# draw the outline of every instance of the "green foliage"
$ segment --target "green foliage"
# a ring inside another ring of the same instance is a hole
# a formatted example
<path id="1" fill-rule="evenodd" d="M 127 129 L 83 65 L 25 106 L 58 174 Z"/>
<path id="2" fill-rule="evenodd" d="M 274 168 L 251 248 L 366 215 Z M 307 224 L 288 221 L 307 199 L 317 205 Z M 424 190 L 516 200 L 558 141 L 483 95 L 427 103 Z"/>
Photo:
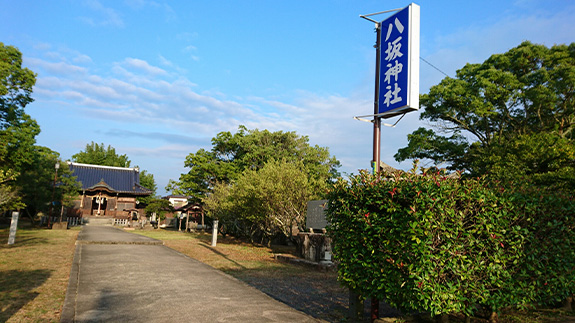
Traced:
<path id="1" fill-rule="evenodd" d="M 59 159 L 59 154 L 45 147 L 36 146 L 34 153 L 31 157 L 30 166 L 18 179 L 17 183 L 21 188 L 21 192 L 29 214 L 35 214 L 39 212 L 48 213 L 50 203 L 53 202 L 58 205 L 70 206 L 77 195 L 80 185 L 72 175 L 66 164 Z M 55 165 L 57 161 L 60 165 L 56 176 Z M 54 198 L 52 201 L 52 194 L 54 190 Z"/>
<path id="2" fill-rule="evenodd" d="M 521 181 L 529 183 L 523 185 L 534 185 L 550 189 L 575 190 L 575 140 L 552 133 L 541 132 L 541 133 L 524 134 L 499 142 L 495 142 L 486 148 L 474 144 L 469 151 L 470 163 L 476 169 L 482 169 L 489 173 L 491 177 L 507 182 L 516 182 Z"/>
<path id="3" fill-rule="evenodd" d="M 508 306 L 520 307 L 556 301 L 570 294 L 575 280 L 575 262 L 573 225 L 575 206 L 573 199 L 546 194 L 536 188 L 532 191 L 507 190 L 489 183 L 485 178 L 461 179 L 447 177 L 437 171 L 421 175 L 399 173 L 383 181 L 364 172 L 350 178 L 349 182 L 342 179 L 335 183 L 328 197 L 330 201 L 327 215 L 331 224 L 328 229 L 338 267 L 339 280 L 365 297 L 376 297 L 406 311 L 424 311 L 436 315 L 462 312 L 471 316 L 479 304 L 495 310 Z"/>
<path id="4" fill-rule="evenodd" d="M 336 177 L 339 163 L 335 158 L 330 156 L 328 149 L 317 146 L 310 146 L 306 136 L 300 136 L 293 132 L 249 130 L 243 126 L 239 126 L 238 133 L 220 132 L 212 141 L 213 148 L 209 151 L 202 149 L 190 154 L 186 157 L 185 166 L 190 168 L 189 172 L 181 175 L 178 182 L 171 181 L 166 190 L 200 199 L 210 193 L 218 182 L 229 183 L 237 178 L 246 170 L 260 170 L 269 160 L 285 160 L 289 162 L 303 162 L 309 180 L 315 193 L 321 191 L 328 181 Z"/>
<path id="5" fill-rule="evenodd" d="M 104 144 L 100 144 L 92 142 L 86 145 L 85 151 L 80 151 L 79 153 L 72 155 L 72 160 L 79 163 L 120 167 L 130 167 L 130 161 L 127 155 L 117 155 L 115 148 L 111 147 L 110 145 L 106 148 Z"/>
<path id="6" fill-rule="evenodd" d="M 36 79 L 36 74 L 26 68 L 22 68 L 22 54 L 14 47 L 0 43 L 0 207 L 2 211 L 25 208 L 30 215 L 42 211 L 46 212 L 51 202 L 55 172 L 54 165 L 59 159 L 59 154 L 45 147 L 36 145 L 36 137 L 40 132 L 40 128 L 36 121 L 24 112 L 26 105 L 34 101 L 31 96 Z M 77 194 L 78 185 L 70 175 L 67 167 L 61 167 L 58 176 L 54 199 L 66 205 L 70 204 L 73 196 Z"/>
<path id="7" fill-rule="evenodd" d="M 24 116 L 24 110 L 25 106 L 33 101 L 31 95 L 36 79 L 36 74 L 26 68 L 22 68 L 22 55 L 18 49 L 12 46 L 7 46 L 0 42 L 0 131 L 9 127 L 19 125 Z"/>
<path id="8" fill-rule="evenodd" d="M 21 201 L 19 194 L 18 189 L 14 187 L 10 183 L 16 180 L 17 174 L 12 171 L 8 171 L 0 170 L 0 212 L 5 212 L 14 209 L 20 209 L 24 206 Z"/>
<path id="9" fill-rule="evenodd" d="M 152 194 L 148 196 L 142 197 L 138 197 L 137 199 L 139 202 L 147 204 L 156 197 L 157 186 L 154 178 L 153 174 L 149 173 L 145 170 L 144 170 L 140 172 L 140 185 L 151 190 L 152 190 Z"/>
<path id="10" fill-rule="evenodd" d="M 248 237 L 253 241 L 257 239 L 261 242 L 270 243 L 273 238 L 291 239 L 294 228 L 303 228 L 307 202 L 314 198 L 309 180 L 302 162 L 292 163 L 285 160 L 278 161 L 270 160 L 264 164 L 262 168 L 258 170 L 246 169 L 232 185 L 221 183 L 217 184 L 212 194 L 203 199 L 206 211 L 209 216 L 219 219 L 227 233 Z"/>
<path id="11" fill-rule="evenodd" d="M 166 212 L 173 212 L 174 210 L 169 201 L 168 200 L 155 198 L 151 200 L 145 208 L 145 211 L 147 216 L 153 216 L 151 215 L 155 214 L 159 222 L 160 221 L 166 218 Z"/>
<path id="12" fill-rule="evenodd" d="M 408 146 L 399 150 L 395 157 L 399 161 L 411 158 L 426 158 L 438 165 L 447 162 L 447 168 L 467 171 L 475 176 L 487 173 L 509 177 L 530 174 L 562 180 L 568 172 L 563 171 L 565 167 L 573 168 L 572 152 L 575 116 L 575 43 L 568 45 L 557 45 L 550 48 L 528 42 L 523 43 L 505 53 L 493 55 L 482 64 L 467 64 L 457 72 L 456 78 L 446 78 L 430 89 L 429 93 L 421 95 L 420 103 L 426 108 L 419 118 L 428 121 L 447 136 L 440 135 L 431 130 L 419 129 L 408 137 Z M 554 151 L 568 147 L 571 151 L 566 153 L 556 152 L 552 159 L 546 158 L 547 148 L 542 142 L 543 137 L 552 142 Z M 528 148 L 530 157 L 524 152 L 521 148 Z M 520 164 L 514 164 L 509 160 L 517 160 Z M 542 178 L 543 184 L 550 181 Z"/>
<path id="13" fill-rule="evenodd" d="M 40 129 L 37 123 L 24 112 L 26 105 L 32 102 L 31 94 L 36 80 L 36 75 L 31 71 L 26 68 L 22 68 L 22 55 L 17 48 L 0 43 L 0 169 L 17 173 L 22 174 L 29 164 L 30 156 L 34 153 L 35 137 L 39 134 Z"/>
<path id="14" fill-rule="evenodd" d="M 433 130 L 420 127 L 411 134 L 408 135 L 408 146 L 404 148 L 400 148 L 395 156 L 396 160 L 401 161 L 411 158 L 420 159 L 429 159 L 434 161 L 436 166 L 444 164 L 448 164 L 454 169 L 461 169 L 465 164 L 462 159 L 469 145 L 463 136 L 458 132 L 454 132 L 451 137 L 438 136 Z"/>

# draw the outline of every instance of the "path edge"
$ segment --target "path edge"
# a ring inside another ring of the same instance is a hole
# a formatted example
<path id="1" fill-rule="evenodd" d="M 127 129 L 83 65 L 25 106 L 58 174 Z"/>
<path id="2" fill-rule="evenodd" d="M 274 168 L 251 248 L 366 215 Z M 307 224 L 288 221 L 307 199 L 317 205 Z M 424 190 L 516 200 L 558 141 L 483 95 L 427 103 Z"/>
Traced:
<path id="1" fill-rule="evenodd" d="M 72 263 L 68 285 L 65 298 L 61 316 L 60 321 L 64 323 L 74 322 L 75 318 L 76 297 L 78 288 L 79 276 L 79 272 L 81 253 L 82 244 L 78 244 L 78 241 L 76 241 L 76 246 Z"/>

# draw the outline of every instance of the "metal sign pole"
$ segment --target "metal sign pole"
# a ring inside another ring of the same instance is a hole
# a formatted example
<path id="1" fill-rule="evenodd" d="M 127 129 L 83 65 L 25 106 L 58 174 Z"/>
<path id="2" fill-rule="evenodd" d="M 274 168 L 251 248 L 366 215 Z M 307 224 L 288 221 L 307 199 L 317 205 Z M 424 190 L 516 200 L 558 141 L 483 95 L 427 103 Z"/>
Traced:
<path id="1" fill-rule="evenodd" d="M 376 33 L 377 37 L 376 42 L 376 62 L 375 85 L 374 108 L 374 118 L 373 122 L 374 126 L 373 137 L 373 153 L 372 166 L 373 174 L 375 175 L 379 173 L 380 157 L 381 125 L 381 118 L 382 117 L 378 116 L 379 110 L 378 104 L 379 106 L 380 84 L 380 64 L 381 58 L 380 49 L 381 27 L 381 23 L 377 22 L 376 25 Z"/>
<path id="2" fill-rule="evenodd" d="M 381 49 L 380 51 L 381 41 L 381 23 L 378 22 L 375 24 L 376 28 L 376 63 L 375 84 L 374 107 L 374 118 L 373 122 L 374 126 L 373 137 L 373 155 L 372 166 L 373 174 L 379 178 L 380 174 L 380 162 L 381 154 L 380 150 L 381 132 L 381 117 L 378 116 L 379 112 L 380 79 Z M 376 297 L 372 297 L 371 302 L 370 317 L 372 323 L 379 317 L 379 301 Z"/>

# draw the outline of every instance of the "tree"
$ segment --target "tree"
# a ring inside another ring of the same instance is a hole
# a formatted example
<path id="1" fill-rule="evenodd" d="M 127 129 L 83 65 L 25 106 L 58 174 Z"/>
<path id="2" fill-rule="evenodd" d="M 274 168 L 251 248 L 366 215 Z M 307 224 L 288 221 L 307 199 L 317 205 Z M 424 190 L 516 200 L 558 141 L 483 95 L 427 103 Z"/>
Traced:
<path id="1" fill-rule="evenodd" d="M 224 229 L 237 236 L 248 236 L 252 241 L 259 239 L 260 243 L 270 244 L 275 237 L 284 240 L 291 239 L 295 229 L 302 229 L 304 225 L 307 202 L 317 197 L 313 192 L 303 162 L 294 162 L 270 160 L 257 170 L 247 169 L 230 186 L 222 183 L 215 186 L 214 192 L 203 200 L 209 216 L 219 219 L 224 224 Z"/>
<path id="2" fill-rule="evenodd" d="M 145 170 L 140 171 L 140 185 L 151 190 L 152 194 L 148 196 L 140 197 L 136 198 L 140 203 L 144 203 L 147 204 L 152 200 L 156 198 L 156 194 L 157 186 L 153 174 L 149 173 Z"/>
<path id="3" fill-rule="evenodd" d="M 210 193 L 218 182 L 229 183 L 238 177 L 245 170 L 259 170 L 269 161 L 273 159 L 289 162 L 302 162 L 314 193 L 323 190 L 327 182 L 339 176 L 337 169 L 340 164 L 334 157 L 330 156 L 328 148 L 309 145 L 307 136 L 299 136 L 294 132 L 249 130 L 242 125 L 234 135 L 228 132 L 220 132 L 212 141 L 212 147 L 210 151 L 203 149 L 198 150 L 195 154 L 191 153 L 186 157 L 185 166 L 190 168 L 189 172 L 181 175 L 179 181 L 171 181 L 165 189 L 176 194 L 184 194 L 200 199 Z"/>
<path id="4" fill-rule="evenodd" d="M 35 145 L 35 137 L 39 134 L 40 129 L 37 123 L 24 112 L 25 106 L 33 101 L 31 95 L 36 79 L 36 75 L 28 69 L 22 67 L 22 55 L 17 48 L 0 43 L 0 168 L 6 171 L 10 170 L 19 174 L 25 168 L 29 158 L 27 158 Z"/>
<path id="5" fill-rule="evenodd" d="M 59 154 L 46 147 L 36 146 L 34 152 L 31 156 L 30 167 L 18 178 L 17 183 L 20 188 L 23 200 L 26 205 L 25 212 L 32 218 L 39 212 L 48 213 L 51 203 L 55 206 L 57 205 L 70 206 L 73 200 L 77 195 L 80 187 L 68 168 L 63 166 L 66 164 L 60 160 Z M 57 162 L 60 164 L 57 174 L 56 183 L 54 181 L 56 173 L 55 166 Z M 56 210 L 53 214 L 59 214 L 58 208 L 52 208 Z M 53 190 L 55 194 L 52 201 L 52 194 Z"/>
<path id="6" fill-rule="evenodd" d="M 33 161 L 36 156 L 36 142 L 35 137 L 41 132 L 37 122 L 24 112 L 25 107 L 33 101 L 31 94 L 36 81 L 36 74 L 30 70 L 22 67 L 22 55 L 17 48 L 0 43 L 0 172 L 2 176 L 0 188 L 5 199 L 1 206 L 3 211 L 11 209 L 19 209 L 25 206 L 30 200 L 25 198 L 23 191 L 23 184 L 32 185 L 37 183 L 35 178 L 33 182 L 27 182 L 22 179 L 23 175 L 32 170 Z"/>
<path id="7" fill-rule="evenodd" d="M 148 204 L 145 208 L 145 211 L 147 216 L 151 216 L 156 215 L 156 220 L 157 218 L 158 223 L 166 217 L 165 214 L 167 212 L 173 212 L 173 208 L 168 200 L 163 199 L 153 198 Z"/>
<path id="8" fill-rule="evenodd" d="M 31 95 L 36 79 L 36 74 L 26 68 L 22 68 L 22 55 L 16 47 L 10 46 L 6 46 L 0 42 L 0 129 L 2 129 L 19 124 L 23 118 L 25 106 L 33 101 Z"/>
<path id="9" fill-rule="evenodd" d="M 429 129 L 420 128 L 408 136 L 408 146 L 399 150 L 395 157 L 399 162 L 411 158 L 422 158 L 431 160 L 435 165 L 446 164 L 448 169 L 463 170 L 472 175 L 488 173 L 495 177 L 512 178 L 519 176 L 529 176 L 540 184 L 558 181 L 563 185 L 574 186 L 575 151 L 573 129 L 575 122 L 575 43 L 568 45 L 557 45 L 550 48 L 528 42 L 523 43 L 505 53 L 493 55 L 482 64 L 467 64 L 457 72 L 456 78 L 446 78 L 430 89 L 429 93 L 422 95 L 420 101 L 425 110 L 419 118 L 429 121 L 439 133 Z"/>
<path id="10" fill-rule="evenodd" d="M 110 145 L 106 148 L 104 144 L 99 144 L 92 142 L 86 145 L 85 151 L 80 151 L 79 153 L 72 155 L 72 160 L 79 163 L 98 165 L 121 167 L 130 167 L 131 162 L 125 154 L 121 155 L 117 154 L 115 148 L 111 147 Z"/>
<path id="11" fill-rule="evenodd" d="M 46 212 L 52 202 L 52 193 L 54 186 L 55 163 L 59 160 L 59 154 L 46 147 L 36 145 L 36 137 L 40 132 L 40 128 L 37 122 L 24 112 L 25 107 L 33 101 L 31 95 L 36 79 L 36 74 L 26 68 L 22 68 L 22 55 L 17 48 L 0 43 L 0 210 L 5 211 L 12 209 L 23 209 L 32 219 L 39 211 Z M 58 175 L 54 199 L 68 206 L 71 202 L 72 196 L 77 194 L 78 185 L 65 167 L 61 168 Z"/>
<path id="12" fill-rule="evenodd" d="M 13 187 L 10 183 L 14 181 L 16 177 L 16 174 L 10 171 L 0 170 L 0 212 L 2 213 L 8 211 L 12 209 L 19 209 L 24 206 L 21 201 L 17 188 Z"/>

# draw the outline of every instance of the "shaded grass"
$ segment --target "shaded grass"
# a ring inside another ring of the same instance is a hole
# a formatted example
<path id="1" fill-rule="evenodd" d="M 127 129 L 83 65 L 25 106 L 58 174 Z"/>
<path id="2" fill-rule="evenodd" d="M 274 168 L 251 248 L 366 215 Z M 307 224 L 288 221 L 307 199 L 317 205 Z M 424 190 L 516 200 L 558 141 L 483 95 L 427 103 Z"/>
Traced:
<path id="1" fill-rule="evenodd" d="M 15 244 L 10 246 L 7 243 L 9 232 L 9 228 L 0 228 L 0 322 L 58 322 L 65 297 L 75 246 L 75 242 L 80 228 L 75 228 L 67 230 L 25 229 L 19 228 L 16 235 Z"/>
<path id="2" fill-rule="evenodd" d="M 137 230 L 132 232 L 163 241 L 165 245 L 220 270 L 230 273 L 236 273 L 244 270 L 257 269 L 263 269 L 292 271 L 300 268 L 274 260 L 274 253 L 282 252 L 287 253 L 294 253 L 296 248 L 274 247 L 270 248 L 262 246 L 256 246 L 250 243 L 247 243 L 229 236 L 225 238 L 219 236 L 216 248 L 211 246 L 211 234 L 201 233 L 187 233 L 167 230 L 139 231 Z"/>

